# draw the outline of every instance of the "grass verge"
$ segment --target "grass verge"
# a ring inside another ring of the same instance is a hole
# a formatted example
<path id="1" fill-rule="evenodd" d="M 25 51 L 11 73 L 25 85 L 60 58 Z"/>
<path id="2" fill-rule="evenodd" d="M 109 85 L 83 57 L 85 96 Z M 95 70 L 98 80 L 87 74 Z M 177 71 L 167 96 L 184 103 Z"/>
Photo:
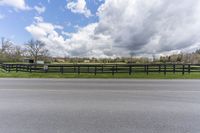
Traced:
<path id="1" fill-rule="evenodd" d="M 138 79 L 200 79 L 200 73 L 189 73 L 191 74 L 185 73 L 185 75 L 182 75 L 182 73 L 177 73 L 175 74 L 171 73 L 167 73 L 167 75 L 165 75 L 162 73 L 149 73 L 149 75 L 148 75 L 145 73 L 135 73 L 131 75 L 130 75 L 127 73 L 119 73 L 114 75 L 114 76 L 110 73 L 105 74 L 97 73 L 97 75 L 91 74 L 81 73 L 80 75 L 76 74 L 71 74 L 63 73 L 65 74 L 57 73 L 36 73 L 18 72 L 7 72 L 1 69 L 0 72 L 0 78 L 121 78 Z"/>

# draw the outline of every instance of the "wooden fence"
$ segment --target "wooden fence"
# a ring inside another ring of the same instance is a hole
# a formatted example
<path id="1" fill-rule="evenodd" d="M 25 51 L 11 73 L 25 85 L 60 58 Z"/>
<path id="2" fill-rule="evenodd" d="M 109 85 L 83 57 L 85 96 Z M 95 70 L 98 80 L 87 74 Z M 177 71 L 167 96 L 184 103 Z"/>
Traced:
<path id="1" fill-rule="evenodd" d="M 168 73 L 182 73 L 183 75 L 186 73 L 196 72 L 200 72 L 200 64 L 59 64 L 51 65 L 53 64 L 46 65 L 26 64 L 3 64 L 5 63 L 1 64 L 1 68 L 8 72 L 14 71 L 17 72 L 30 72 L 55 73 L 78 73 L 76 74 L 85 73 L 92 73 L 95 75 L 99 73 L 110 73 L 113 75 L 116 73 L 126 73 L 130 75 L 138 73 L 146 73 L 147 75 L 150 73 L 162 73 L 165 75 Z"/>

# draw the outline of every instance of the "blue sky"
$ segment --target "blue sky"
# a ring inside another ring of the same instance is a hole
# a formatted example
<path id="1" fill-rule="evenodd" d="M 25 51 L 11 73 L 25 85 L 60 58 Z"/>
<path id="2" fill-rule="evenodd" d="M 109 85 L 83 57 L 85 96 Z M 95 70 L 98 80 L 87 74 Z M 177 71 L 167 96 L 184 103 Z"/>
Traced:
<path id="1" fill-rule="evenodd" d="M 101 5 L 103 1 L 94 0 L 90 0 L 86 1 L 87 5 L 87 8 L 91 11 L 92 15 L 91 17 L 85 17 L 84 14 L 74 13 L 70 11 L 71 10 L 66 8 L 67 2 L 66 0 L 26 0 L 26 5 L 34 9 L 27 10 L 21 10 L 8 4 L 2 5 L 0 7 L 0 13 L 3 17 L 0 21 L 0 37 L 5 37 L 10 39 L 16 42 L 17 43 L 23 43 L 32 38 L 31 34 L 30 34 L 26 31 L 25 27 L 33 23 L 34 19 L 34 17 L 38 16 L 43 17 L 44 21 L 58 25 L 63 26 L 65 32 L 76 32 L 76 26 L 83 27 L 91 23 L 96 22 L 98 21 L 98 17 L 96 15 L 97 10 L 100 5 Z M 41 13 L 37 13 L 39 12 L 33 8 L 36 6 L 43 7 L 44 7 L 45 11 Z"/>
<path id="2" fill-rule="evenodd" d="M 134 55 L 141 56 L 152 57 L 152 55 L 160 56 L 183 52 L 192 52 L 200 48 L 200 0 L 114 0 L 0 0 L 0 37 L 5 37 L 10 39 L 17 44 L 22 45 L 32 38 L 43 41 L 53 56 L 87 57 L 111 58 Z"/>

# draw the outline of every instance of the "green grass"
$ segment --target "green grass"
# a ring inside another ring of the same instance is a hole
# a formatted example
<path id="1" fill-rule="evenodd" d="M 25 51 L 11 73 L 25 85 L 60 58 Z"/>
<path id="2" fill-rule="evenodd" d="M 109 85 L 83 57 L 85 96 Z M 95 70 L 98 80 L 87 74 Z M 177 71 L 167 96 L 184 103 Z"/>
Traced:
<path id="1" fill-rule="evenodd" d="M 110 73 L 103 74 L 97 73 L 97 75 L 91 74 L 81 73 L 80 75 L 76 74 L 71 74 L 63 73 L 65 74 L 55 73 L 36 73 L 18 72 L 7 72 L 1 69 L 0 70 L 0 78 L 122 78 L 139 79 L 200 79 L 200 73 L 198 73 L 194 72 L 190 74 L 186 73 L 184 74 L 186 75 L 182 75 L 182 73 L 177 73 L 175 74 L 171 73 L 167 73 L 167 75 L 165 75 L 162 73 L 149 73 L 149 75 L 148 75 L 145 73 L 137 73 L 130 75 L 128 73 L 124 73 L 116 74 L 114 76 Z"/>

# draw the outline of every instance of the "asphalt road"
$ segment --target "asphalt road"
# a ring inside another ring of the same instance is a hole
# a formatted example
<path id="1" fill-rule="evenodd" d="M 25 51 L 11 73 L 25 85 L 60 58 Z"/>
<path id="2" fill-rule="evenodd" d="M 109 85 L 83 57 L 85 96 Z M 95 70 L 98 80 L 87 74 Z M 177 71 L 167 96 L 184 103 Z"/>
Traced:
<path id="1" fill-rule="evenodd" d="M 52 79 L 0 79 L 0 133 L 200 133 L 200 80 L 123 80 L 77 79 L 60 80 Z"/>

